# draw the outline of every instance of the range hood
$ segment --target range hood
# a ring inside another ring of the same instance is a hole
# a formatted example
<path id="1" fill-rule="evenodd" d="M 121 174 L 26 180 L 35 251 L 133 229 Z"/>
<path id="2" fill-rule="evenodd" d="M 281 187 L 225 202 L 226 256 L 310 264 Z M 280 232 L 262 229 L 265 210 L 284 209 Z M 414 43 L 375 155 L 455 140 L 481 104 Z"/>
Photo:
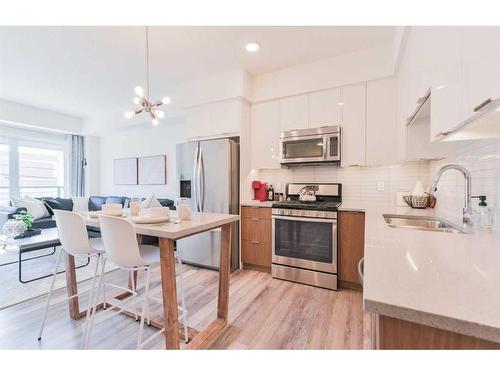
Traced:
<path id="1" fill-rule="evenodd" d="M 435 136 L 438 141 L 450 141 L 469 140 L 491 138 L 496 138 L 500 137 L 500 99 L 493 99 L 489 98 L 474 109 L 475 114 L 470 117 L 449 131 L 442 132 Z"/>

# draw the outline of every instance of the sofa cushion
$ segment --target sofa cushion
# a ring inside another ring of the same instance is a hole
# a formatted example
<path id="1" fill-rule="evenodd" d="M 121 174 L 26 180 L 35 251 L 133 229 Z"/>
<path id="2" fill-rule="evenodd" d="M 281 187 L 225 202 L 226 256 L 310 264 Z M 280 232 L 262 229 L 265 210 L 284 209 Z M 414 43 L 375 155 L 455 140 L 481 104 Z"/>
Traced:
<path id="1" fill-rule="evenodd" d="M 61 210 L 63 209 L 63 206 L 58 201 L 53 198 L 48 198 L 43 201 L 46 206 L 46 207 L 50 207 L 51 210 L 48 212 L 52 214 L 53 216 L 53 211 L 54 209 Z"/>
<path id="2" fill-rule="evenodd" d="M 174 202 L 173 200 L 164 198 L 165 199 L 157 199 L 162 206 L 165 207 L 169 207 L 171 209 L 175 209 Z"/>
<path id="3" fill-rule="evenodd" d="M 71 198 L 55 198 L 54 200 L 58 202 L 61 206 L 63 210 L 70 211 L 74 210 L 73 209 L 73 202 Z"/>
<path id="4" fill-rule="evenodd" d="M 56 227 L 56 222 L 53 218 L 49 217 L 46 217 L 46 218 L 39 219 L 34 221 L 32 228 L 35 229 L 45 229 L 52 228 Z"/>
<path id="5" fill-rule="evenodd" d="M 102 205 L 106 203 L 106 201 L 107 197 L 97 196 L 90 196 L 89 199 L 89 211 L 100 211 L 102 207 Z"/>

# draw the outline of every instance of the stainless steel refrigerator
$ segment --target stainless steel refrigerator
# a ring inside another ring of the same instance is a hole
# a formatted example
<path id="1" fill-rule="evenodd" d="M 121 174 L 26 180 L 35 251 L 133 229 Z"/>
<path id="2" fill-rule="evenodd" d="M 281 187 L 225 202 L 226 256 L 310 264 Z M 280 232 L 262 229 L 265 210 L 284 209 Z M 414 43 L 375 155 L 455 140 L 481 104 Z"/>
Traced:
<path id="1" fill-rule="evenodd" d="M 179 197 L 186 199 L 194 212 L 206 212 L 239 214 L 239 142 L 235 139 L 216 139 L 211 140 L 192 142 L 177 145 L 177 180 L 179 184 Z M 176 241 L 177 248 L 183 262 L 208 268 L 219 269 L 221 230 L 217 229 Z M 239 268 L 239 234 L 238 223 L 234 223 L 232 230 L 232 246 L 231 271 Z"/>

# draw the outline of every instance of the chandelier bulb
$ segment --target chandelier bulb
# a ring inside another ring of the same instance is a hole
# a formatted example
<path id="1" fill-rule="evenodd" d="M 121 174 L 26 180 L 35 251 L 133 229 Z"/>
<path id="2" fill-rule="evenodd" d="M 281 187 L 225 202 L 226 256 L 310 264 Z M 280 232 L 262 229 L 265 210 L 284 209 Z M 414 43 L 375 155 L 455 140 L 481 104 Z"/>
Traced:
<path id="1" fill-rule="evenodd" d="M 171 99 L 167 96 L 166 96 L 162 98 L 161 102 L 164 104 L 169 104 L 171 103 Z"/>
<path id="2" fill-rule="evenodd" d="M 132 111 L 128 111 L 124 113 L 124 117 L 127 119 L 131 119 L 134 115 L 134 112 Z"/>
<path id="3" fill-rule="evenodd" d="M 141 99 L 139 98 L 141 97 L 136 97 L 138 96 L 134 97 L 133 101 L 135 105 L 136 103 L 136 105 L 140 104 Z"/>
<path id="4" fill-rule="evenodd" d="M 156 110 L 155 112 L 158 118 L 160 119 L 164 118 L 165 114 L 164 111 L 160 110 Z"/>
<path id="5" fill-rule="evenodd" d="M 134 89 L 135 92 L 138 96 L 142 97 L 144 95 L 144 91 L 142 87 L 140 86 L 136 86 Z"/>
<path id="6" fill-rule="evenodd" d="M 152 124 L 155 126 L 158 126 L 159 124 L 159 120 L 156 118 L 152 120 Z"/>

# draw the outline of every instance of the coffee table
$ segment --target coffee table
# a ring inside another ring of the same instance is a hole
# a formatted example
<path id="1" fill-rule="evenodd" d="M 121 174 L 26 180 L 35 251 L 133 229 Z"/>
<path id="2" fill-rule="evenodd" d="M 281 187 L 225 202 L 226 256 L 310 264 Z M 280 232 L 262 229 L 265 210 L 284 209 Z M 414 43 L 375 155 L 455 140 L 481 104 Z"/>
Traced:
<path id="1" fill-rule="evenodd" d="M 2 266 L 18 263 L 18 278 L 21 283 L 27 283 L 49 277 L 53 275 L 52 273 L 44 275 L 39 277 L 23 280 L 22 275 L 22 263 L 28 261 L 52 255 L 55 253 L 57 246 L 61 245 L 58 234 L 57 228 L 51 228 L 42 230 L 41 234 L 26 238 L 18 239 L 9 238 L 4 235 L 0 235 L 0 248 L 7 251 L 18 252 L 18 261 L 16 261 L 0 264 Z M 52 252 L 45 254 L 22 259 L 23 254 L 49 248 L 53 248 Z M 91 258 L 88 258 L 86 263 L 75 268 L 82 268 L 89 264 Z M 66 271 L 64 270 L 58 272 L 58 274 Z"/>

